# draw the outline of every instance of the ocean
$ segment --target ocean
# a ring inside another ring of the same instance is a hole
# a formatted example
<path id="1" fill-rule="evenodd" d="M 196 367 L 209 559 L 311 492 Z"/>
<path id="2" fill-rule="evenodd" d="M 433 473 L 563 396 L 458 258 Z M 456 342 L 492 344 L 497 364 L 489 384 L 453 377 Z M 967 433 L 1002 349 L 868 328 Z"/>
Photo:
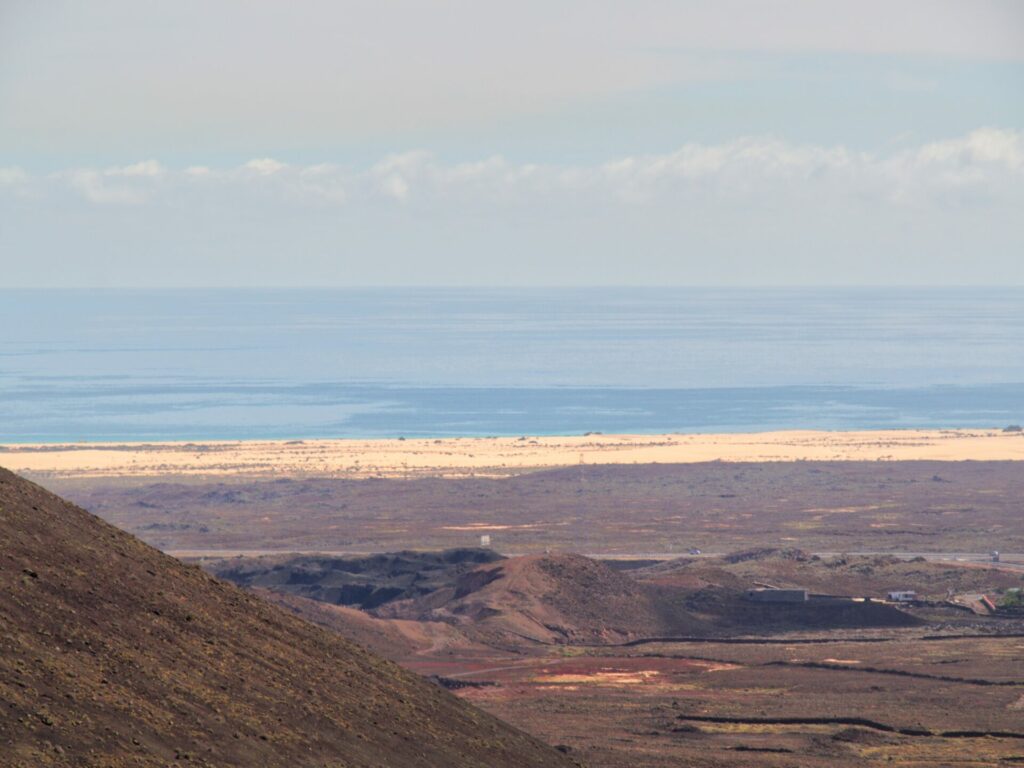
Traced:
<path id="1" fill-rule="evenodd" d="M 989 427 L 1024 422 L 1024 289 L 548 289 L 165 290 L 0 291 L 0 442 L 130 441 L 345 437 L 421 437 L 634 432 L 736 432 L 765 430 Z"/>

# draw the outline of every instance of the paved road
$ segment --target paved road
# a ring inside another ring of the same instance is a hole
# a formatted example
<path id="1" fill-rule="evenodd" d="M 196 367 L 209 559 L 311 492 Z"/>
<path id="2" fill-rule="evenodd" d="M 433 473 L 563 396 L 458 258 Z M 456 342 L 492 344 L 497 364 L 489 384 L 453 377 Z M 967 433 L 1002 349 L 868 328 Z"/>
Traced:
<path id="1" fill-rule="evenodd" d="M 823 557 L 836 557 L 843 554 L 853 556 L 893 556 L 908 560 L 920 557 L 928 561 L 996 565 L 1007 570 L 1024 571 L 1024 553 L 1001 553 L 999 564 L 992 563 L 990 553 L 965 552 L 945 552 L 823 551 L 811 553 Z M 377 553 L 369 552 L 311 550 L 223 549 L 209 550 L 190 549 L 166 551 L 169 555 L 180 558 L 199 558 L 203 557 L 222 558 L 246 556 L 297 554 L 317 554 L 331 556 L 363 556 Z M 642 553 L 584 553 L 587 557 L 610 560 L 668 560 L 683 557 L 693 557 L 704 559 L 720 557 L 730 553 L 724 552 L 706 552 L 693 556 L 680 552 Z M 507 556 L 515 556 L 528 553 L 502 552 Z"/>
<path id="2" fill-rule="evenodd" d="M 1000 563 L 992 563 L 991 553 L 963 552 L 903 552 L 881 551 L 821 551 L 809 553 L 824 558 L 837 557 L 841 555 L 854 556 L 891 556 L 907 560 L 915 559 L 919 557 L 931 562 L 945 562 L 966 564 L 987 565 L 1017 571 L 1024 571 L 1024 553 L 1000 553 Z M 611 560 L 666 560 L 684 557 L 692 557 L 700 559 L 722 557 L 730 552 L 702 552 L 699 556 L 676 552 L 677 553 L 653 553 L 605 554 L 597 553 L 585 555 L 593 558 Z"/>
<path id="3" fill-rule="evenodd" d="M 909 560 L 920 556 L 928 560 L 958 561 L 990 561 L 990 553 L 964 552 L 905 552 L 883 551 L 818 551 L 810 553 L 822 557 L 835 557 L 843 554 L 854 556 L 893 556 Z M 620 554 L 594 553 L 586 556 L 605 559 L 670 559 L 690 556 L 683 552 L 661 553 L 632 553 Z M 1024 553 L 1001 553 L 1001 560 L 1014 561 L 1024 564 Z M 719 557 L 732 553 L 706 551 L 692 557 L 709 558 Z"/>

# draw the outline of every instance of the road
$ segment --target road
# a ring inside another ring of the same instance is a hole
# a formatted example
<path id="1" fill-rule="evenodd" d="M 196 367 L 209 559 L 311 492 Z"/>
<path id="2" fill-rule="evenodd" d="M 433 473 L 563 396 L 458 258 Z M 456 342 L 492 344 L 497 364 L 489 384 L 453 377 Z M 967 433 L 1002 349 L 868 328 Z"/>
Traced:
<path id="1" fill-rule="evenodd" d="M 854 556 L 892 556 L 907 560 L 919 558 L 934 562 L 946 562 L 962 564 L 983 565 L 1024 572 L 1024 553 L 1000 553 L 1000 563 L 992 563 L 990 553 L 965 552 L 909 552 L 875 551 L 823 551 L 810 553 L 823 558 L 837 557 L 841 555 Z M 202 558 L 254 557 L 267 555 L 302 554 L 313 554 L 342 557 L 371 555 L 377 552 L 306 550 L 228 549 L 215 549 L 209 550 L 189 549 L 185 550 L 169 550 L 165 552 L 173 557 L 189 559 Z M 680 552 L 642 553 L 583 553 L 586 557 L 608 560 L 668 560 L 684 557 L 711 559 L 730 554 L 725 552 L 703 552 L 699 555 L 688 555 Z M 502 552 L 510 557 L 536 553 Z"/>
<path id="2" fill-rule="evenodd" d="M 891 556 L 906 560 L 911 560 L 919 557 L 932 562 L 945 562 L 966 565 L 984 565 L 1008 570 L 1024 572 L 1024 553 L 1000 553 L 999 563 L 992 562 L 991 553 L 963 552 L 904 552 L 882 551 L 821 551 L 808 553 L 823 558 L 833 558 L 843 555 L 872 557 Z M 667 560 L 685 557 L 699 559 L 709 559 L 718 558 L 731 553 L 725 552 L 703 552 L 699 555 L 689 555 L 685 553 L 650 553 L 608 554 L 596 553 L 586 554 L 587 557 L 609 560 Z"/>

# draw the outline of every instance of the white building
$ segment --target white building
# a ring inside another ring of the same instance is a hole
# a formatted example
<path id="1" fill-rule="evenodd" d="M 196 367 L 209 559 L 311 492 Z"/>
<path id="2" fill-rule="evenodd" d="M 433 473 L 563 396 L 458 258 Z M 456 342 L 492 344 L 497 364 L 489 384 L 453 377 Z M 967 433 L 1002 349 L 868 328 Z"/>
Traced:
<path id="1" fill-rule="evenodd" d="M 893 602 L 912 602 L 917 600 L 917 596 L 915 591 L 893 591 L 888 593 L 888 599 Z"/>

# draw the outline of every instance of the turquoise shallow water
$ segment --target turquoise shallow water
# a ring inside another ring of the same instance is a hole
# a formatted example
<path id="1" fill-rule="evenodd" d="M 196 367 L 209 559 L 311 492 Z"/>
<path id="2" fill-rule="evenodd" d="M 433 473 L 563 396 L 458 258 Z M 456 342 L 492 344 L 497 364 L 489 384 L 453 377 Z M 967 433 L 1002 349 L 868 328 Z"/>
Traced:
<path id="1" fill-rule="evenodd" d="M 343 291 L 0 291 L 0 442 L 50 441 L 550 434 L 579 432 L 746 431 L 788 428 L 855 429 L 893 427 L 999 426 L 1024 420 L 1024 289 L 752 290 L 653 289 L 425 290 L 370 289 Z"/>

